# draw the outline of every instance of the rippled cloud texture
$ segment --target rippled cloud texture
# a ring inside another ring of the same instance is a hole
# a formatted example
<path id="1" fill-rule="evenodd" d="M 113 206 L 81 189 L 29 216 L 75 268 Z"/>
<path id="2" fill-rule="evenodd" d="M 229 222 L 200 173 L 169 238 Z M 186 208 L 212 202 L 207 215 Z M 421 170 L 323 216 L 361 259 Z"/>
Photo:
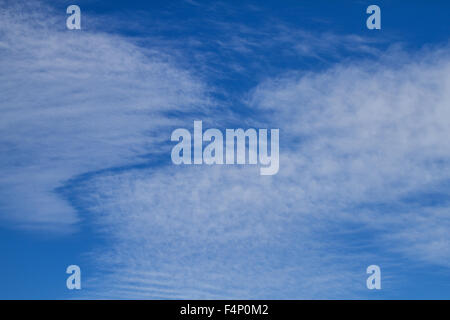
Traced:
<path id="1" fill-rule="evenodd" d="M 2 223 L 18 230 L 57 233 L 62 237 L 77 237 L 81 221 L 92 226 L 105 241 L 89 253 L 89 260 L 98 272 L 86 276 L 81 297 L 97 298 L 367 298 L 365 267 L 373 263 L 383 265 L 383 288 L 393 288 L 405 279 L 401 273 L 412 265 L 438 266 L 448 271 L 450 258 L 449 180 L 450 176 L 450 47 L 446 44 L 408 52 L 397 46 L 382 50 L 374 48 L 375 55 L 344 60 L 316 70 L 282 70 L 275 76 L 265 77 L 236 100 L 254 117 L 245 117 L 225 105 L 212 94 L 221 90 L 208 80 L 210 72 L 199 74 L 186 66 L 190 61 L 179 53 L 183 48 L 159 43 L 158 47 L 141 46 L 135 39 L 99 31 L 67 32 L 55 13 L 45 6 L 22 7 L 17 5 L 1 11 L 2 30 L 0 34 L 0 89 L 2 93 L 0 127 L 0 206 Z M 260 176 L 256 166 L 173 166 L 170 161 L 170 131 L 175 127 L 190 128 L 197 117 L 210 127 L 232 123 L 237 127 L 280 128 L 280 170 L 276 176 Z M 330 34 L 304 35 L 292 32 L 290 40 L 295 39 L 297 53 L 306 57 L 318 57 L 327 52 L 335 58 L 342 45 L 364 52 L 370 50 L 370 41 L 347 34 L 339 44 L 313 45 L 306 39 L 326 39 Z M 233 37 L 225 46 L 237 54 L 246 48 L 257 51 L 257 44 Z M 75 199 L 79 206 L 74 206 L 67 198 Z M 235 66 L 239 73 L 245 66 Z"/>

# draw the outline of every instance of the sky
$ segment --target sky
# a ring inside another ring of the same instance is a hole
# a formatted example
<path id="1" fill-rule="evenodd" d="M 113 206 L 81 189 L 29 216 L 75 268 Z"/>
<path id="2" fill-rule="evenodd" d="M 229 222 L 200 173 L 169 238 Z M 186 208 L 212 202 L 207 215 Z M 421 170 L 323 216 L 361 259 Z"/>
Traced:
<path id="1" fill-rule="evenodd" d="M 0 299 L 450 299 L 450 30 L 448 1 L 216 1 L 24 1 L 0 1 Z M 178 127 L 193 131 L 193 120 L 203 120 L 203 128 L 280 128 L 280 169 L 274 176 L 261 176 L 256 165 L 208 165 L 177 166 L 171 162 L 171 132 Z M 81 8 L 81 30 L 66 29 L 66 8 L 74 3 Z M 81 270 L 82 290 L 68 290 L 66 267 L 77 264 Z M 374 3 L 381 8 L 381 30 L 368 30 L 366 8 Z M 381 290 L 369 290 L 366 285 L 368 265 L 378 265 L 381 270 Z"/>

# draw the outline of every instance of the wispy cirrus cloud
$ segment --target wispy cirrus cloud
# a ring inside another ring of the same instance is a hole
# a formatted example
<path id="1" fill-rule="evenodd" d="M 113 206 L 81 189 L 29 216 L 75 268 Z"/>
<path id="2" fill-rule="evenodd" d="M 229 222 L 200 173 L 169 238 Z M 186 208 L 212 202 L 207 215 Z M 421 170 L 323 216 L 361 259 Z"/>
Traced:
<path id="1" fill-rule="evenodd" d="M 370 231 L 371 227 L 384 229 L 382 245 L 400 251 L 416 258 L 421 257 L 433 263 L 447 264 L 450 239 L 443 230 L 448 228 L 448 190 L 450 155 L 449 133 L 450 105 L 449 84 L 450 56 L 448 44 L 438 48 L 429 48 L 413 54 L 393 49 L 385 53 L 377 60 L 357 61 L 336 66 L 324 72 L 282 77 L 262 84 L 254 90 L 250 100 L 253 106 L 270 114 L 271 123 L 283 127 L 285 140 L 291 141 L 285 153 L 285 170 L 280 174 L 299 175 L 297 188 L 308 195 L 309 199 L 326 207 L 333 212 L 342 210 L 348 218 L 354 221 L 363 220 Z M 430 203 L 429 198 L 433 198 L 435 203 Z"/>
<path id="2" fill-rule="evenodd" d="M 312 35 L 285 29 L 281 32 L 242 28 L 234 33 L 233 24 L 217 26 L 222 33 L 210 52 L 205 52 L 205 43 L 192 41 L 188 53 L 195 53 L 201 76 L 210 77 L 224 66 L 242 73 L 249 69 L 264 70 L 264 59 L 258 53 L 272 50 L 323 59 L 332 54 L 333 62 L 324 70 L 304 72 L 296 68 L 258 84 L 240 104 L 253 111 L 254 118 L 248 119 L 235 111 L 211 112 L 208 91 L 218 91 L 179 66 L 195 62 L 180 60 L 180 45 L 138 46 L 133 40 L 98 32 L 71 32 L 54 27 L 56 22 L 45 8 L 32 8 L 29 15 L 10 10 L 1 15 L 7 32 L 1 34 L 1 90 L 7 93 L 0 107 L 4 116 L 0 119 L 1 173 L 0 206 L 3 217 L 11 224 L 34 229 L 67 230 L 83 216 L 106 239 L 106 245 L 98 248 L 90 255 L 99 272 L 96 278 L 91 276 L 83 291 L 84 296 L 96 298 L 342 298 L 365 297 L 365 267 L 375 262 L 382 265 L 407 264 L 411 261 L 448 266 L 448 203 L 443 200 L 448 195 L 449 161 L 449 48 L 443 45 L 437 52 L 422 51 L 412 56 L 396 49 L 363 61 L 356 58 L 336 63 L 339 53 L 356 48 L 365 53 L 367 40 L 352 36 L 341 37 L 342 42 L 327 34 Z M 146 160 L 159 157 L 170 148 L 170 129 L 177 125 L 192 125 L 193 114 L 201 111 L 206 125 L 231 121 L 243 127 L 280 128 L 281 159 L 279 174 L 262 178 L 254 167 L 179 167 L 151 163 Z M 77 211 L 56 192 L 62 188 L 82 205 Z M 436 201 L 411 202 L 408 197 L 431 191 Z M 392 286 L 389 272 L 383 270 L 383 286 Z M 248 56 L 246 61 L 232 56 Z"/>
<path id="3" fill-rule="evenodd" d="M 74 209 L 56 194 L 55 190 L 72 177 L 86 172 L 143 161 L 138 158 L 148 153 L 161 138 L 156 134 L 161 127 L 175 124 L 175 120 L 169 120 L 163 113 L 178 111 L 200 110 L 208 104 L 204 84 L 191 74 L 166 61 L 167 54 L 161 50 L 143 49 L 122 37 L 101 33 L 66 30 L 62 18 L 48 7 L 36 2 L 25 5 L 10 5 L 1 12 L 2 28 L 0 39 L 1 61 L 0 59 L 2 101 L 0 107 L 2 115 L 0 122 L 1 173 L 0 206 L 3 219 L 27 228 L 62 230 L 69 228 L 80 219 Z"/>
<path id="4" fill-rule="evenodd" d="M 448 188 L 442 186 L 449 180 L 449 125 L 449 54 L 447 45 L 432 51 L 426 50 L 410 55 L 394 49 L 379 58 L 342 63 L 324 71 L 288 74 L 262 83 L 249 94 L 247 104 L 261 115 L 253 126 L 280 128 L 281 154 L 279 174 L 271 177 L 258 177 L 256 168 L 214 167 L 159 167 L 94 177 L 87 182 L 91 187 L 85 200 L 92 205 L 96 223 L 115 246 L 100 254 L 99 263 L 115 271 L 108 276 L 93 281 L 90 293 L 115 297 L 162 298 L 365 298 L 365 267 L 375 262 L 384 266 L 384 287 L 401 286 L 402 275 L 391 271 L 389 267 L 401 265 L 407 269 L 420 263 L 448 266 L 448 201 Z M 425 199 L 431 193 L 436 202 L 431 203 Z M 170 271 L 164 275 L 157 274 L 160 270 Z"/>

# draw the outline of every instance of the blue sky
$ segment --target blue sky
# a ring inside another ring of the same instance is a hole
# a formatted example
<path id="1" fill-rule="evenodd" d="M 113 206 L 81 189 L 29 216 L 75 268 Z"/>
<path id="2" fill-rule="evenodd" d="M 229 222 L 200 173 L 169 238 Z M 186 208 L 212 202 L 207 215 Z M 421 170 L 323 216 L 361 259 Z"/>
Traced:
<path id="1" fill-rule="evenodd" d="M 192 1 L 29 1 L 0 1 L 2 27 L 0 34 L 0 246 L 0 299 L 144 298 L 155 299 L 265 298 L 270 299 L 450 299 L 450 184 L 450 30 L 448 1 L 265 1 L 238 1 L 210 2 Z M 205 128 L 280 128 L 280 172 L 273 176 L 260 176 L 253 166 L 174 166 L 170 159 L 170 132 L 179 127 L 192 129 L 193 120 L 202 120 Z M 365 269 L 373 263 L 382 267 L 382 290 L 367 290 Z M 74 263 L 82 269 L 82 290 L 67 290 L 65 268 Z M 365 9 L 373 3 L 381 7 L 382 30 L 367 30 Z M 81 30 L 66 30 L 66 7 L 73 3 L 81 7 Z"/>

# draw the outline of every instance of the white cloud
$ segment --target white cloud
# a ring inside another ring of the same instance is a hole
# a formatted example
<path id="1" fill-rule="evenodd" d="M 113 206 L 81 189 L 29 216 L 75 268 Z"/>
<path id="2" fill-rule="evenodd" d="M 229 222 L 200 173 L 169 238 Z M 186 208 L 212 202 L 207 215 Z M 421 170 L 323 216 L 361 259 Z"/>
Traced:
<path id="1" fill-rule="evenodd" d="M 340 65 L 325 72 L 283 77 L 265 83 L 256 88 L 250 102 L 256 108 L 270 113 L 271 126 L 281 126 L 284 140 L 291 142 L 284 152 L 285 158 L 281 160 L 280 174 L 288 178 L 297 177 L 296 188 L 307 195 L 310 201 L 337 211 L 351 212 L 348 216 L 354 221 L 366 220 L 358 210 L 366 212 L 365 206 L 384 204 L 384 208 L 373 213 L 366 225 L 383 225 L 390 234 L 388 239 L 395 239 L 399 241 L 383 242 L 386 246 L 435 263 L 448 265 L 450 237 L 432 226 L 441 225 L 444 230 L 449 221 L 442 212 L 448 211 L 447 202 L 432 208 L 406 202 L 406 197 L 437 191 L 444 197 L 448 197 L 448 190 L 442 186 L 450 177 L 450 142 L 447 138 L 450 134 L 450 60 L 449 47 L 425 50 L 410 56 L 396 50 L 389 51 L 377 61 L 364 61 L 353 64 Z M 401 208 L 393 209 L 388 206 L 403 203 Z M 418 227 L 416 219 L 423 221 Z M 393 223 L 387 226 L 386 221 Z"/>
<path id="2" fill-rule="evenodd" d="M 1 167 L 0 209 L 2 218 L 24 227 L 42 229 L 65 230 L 80 218 L 70 206 L 54 192 L 68 179 L 86 172 L 140 162 L 139 156 L 156 150 L 160 129 L 175 125 L 177 120 L 169 120 L 161 112 L 202 110 L 208 103 L 202 83 L 190 74 L 165 61 L 168 54 L 150 49 L 143 49 L 120 37 L 107 34 L 89 32 L 85 30 L 66 30 L 61 18 L 65 18 L 65 12 L 55 12 L 37 3 L 27 5 L 17 5 L 1 11 L 2 31 L 0 38 L 0 89 L 2 93 L 0 128 Z"/>
<path id="3" fill-rule="evenodd" d="M 92 281 L 84 293 L 90 297 L 141 298 L 254 298 L 295 297 L 302 298 L 337 297 L 342 290 L 349 294 L 349 286 L 359 275 L 345 269 L 343 264 L 352 263 L 349 257 L 339 255 L 339 263 L 332 246 L 321 241 L 320 233 L 326 230 L 315 216 L 302 213 L 295 208 L 297 196 L 290 193 L 280 184 L 286 182 L 259 177 L 257 168 L 249 169 L 230 166 L 214 167 L 177 167 L 167 166 L 99 176 L 85 182 L 87 202 L 91 203 L 92 221 L 112 246 L 95 253 L 99 269 L 108 274 Z M 324 294 L 324 288 L 330 291 Z"/>
<path id="4" fill-rule="evenodd" d="M 93 281 L 90 293 L 112 297 L 163 298 L 350 298 L 365 296 L 365 267 L 376 262 L 384 267 L 384 288 L 399 285 L 401 274 L 393 278 L 389 266 L 418 261 L 446 266 L 449 257 L 446 208 L 405 203 L 406 196 L 419 194 L 448 180 L 450 151 L 448 139 L 450 58 L 447 47 L 436 53 L 424 52 L 408 57 L 399 52 L 387 52 L 391 60 L 364 61 L 351 65 L 342 64 L 326 71 L 296 76 L 289 75 L 262 84 L 252 92 L 249 104 L 269 120 L 258 123 L 259 127 L 280 128 L 281 159 L 279 173 L 271 177 L 260 177 L 254 167 L 160 167 L 95 177 L 89 181 L 89 195 L 96 224 L 114 246 L 99 253 L 98 262 L 103 268 L 114 271 L 108 276 Z M 165 275 L 154 273 L 164 271 Z"/>
<path id="5" fill-rule="evenodd" d="M 409 56 L 397 51 L 388 52 L 380 60 L 338 65 L 325 71 L 282 76 L 263 83 L 251 93 L 248 103 L 264 120 L 255 123 L 255 127 L 280 128 L 280 172 L 273 177 L 260 176 L 256 167 L 190 167 L 160 166 L 101 172 L 105 169 L 136 164 L 140 156 L 148 154 L 154 156 L 169 147 L 170 129 L 183 120 L 164 117 L 163 111 L 204 111 L 206 120 L 216 115 L 201 107 L 208 104 L 204 86 L 190 74 L 167 62 L 159 51 L 143 49 L 117 36 L 57 29 L 56 20 L 42 8 L 35 8 L 33 15 L 10 10 L 1 13 L 4 32 L 0 36 L 0 89 L 4 92 L 0 123 L 1 173 L 0 206 L 2 217 L 28 228 L 66 229 L 80 219 L 74 209 L 55 193 L 55 189 L 74 177 L 89 172 L 95 173 L 72 184 L 90 206 L 86 211 L 109 245 L 91 254 L 100 271 L 110 271 L 90 280 L 82 293 L 93 297 L 200 298 L 316 298 L 357 297 L 364 293 L 366 265 L 379 262 L 394 263 L 377 252 L 393 252 L 428 263 L 448 265 L 449 251 L 445 203 L 435 207 L 404 204 L 405 197 L 437 186 L 449 178 L 449 149 L 450 63 L 448 48 Z M 255 50 L 254 43 L 237 42 L 234 51 Z M 374 240 L 351 237 L 355 233 L 380 235 Z M 315 56 L 313 47 L 297 48 L 304 54 Z M 333 49 L 332 45 L 318 48 L 319 53 Z M 382 210 L 373 209 L 378 204 L 387 205 Z M 401 210 L 388 208 L 401 203 Z"/>

